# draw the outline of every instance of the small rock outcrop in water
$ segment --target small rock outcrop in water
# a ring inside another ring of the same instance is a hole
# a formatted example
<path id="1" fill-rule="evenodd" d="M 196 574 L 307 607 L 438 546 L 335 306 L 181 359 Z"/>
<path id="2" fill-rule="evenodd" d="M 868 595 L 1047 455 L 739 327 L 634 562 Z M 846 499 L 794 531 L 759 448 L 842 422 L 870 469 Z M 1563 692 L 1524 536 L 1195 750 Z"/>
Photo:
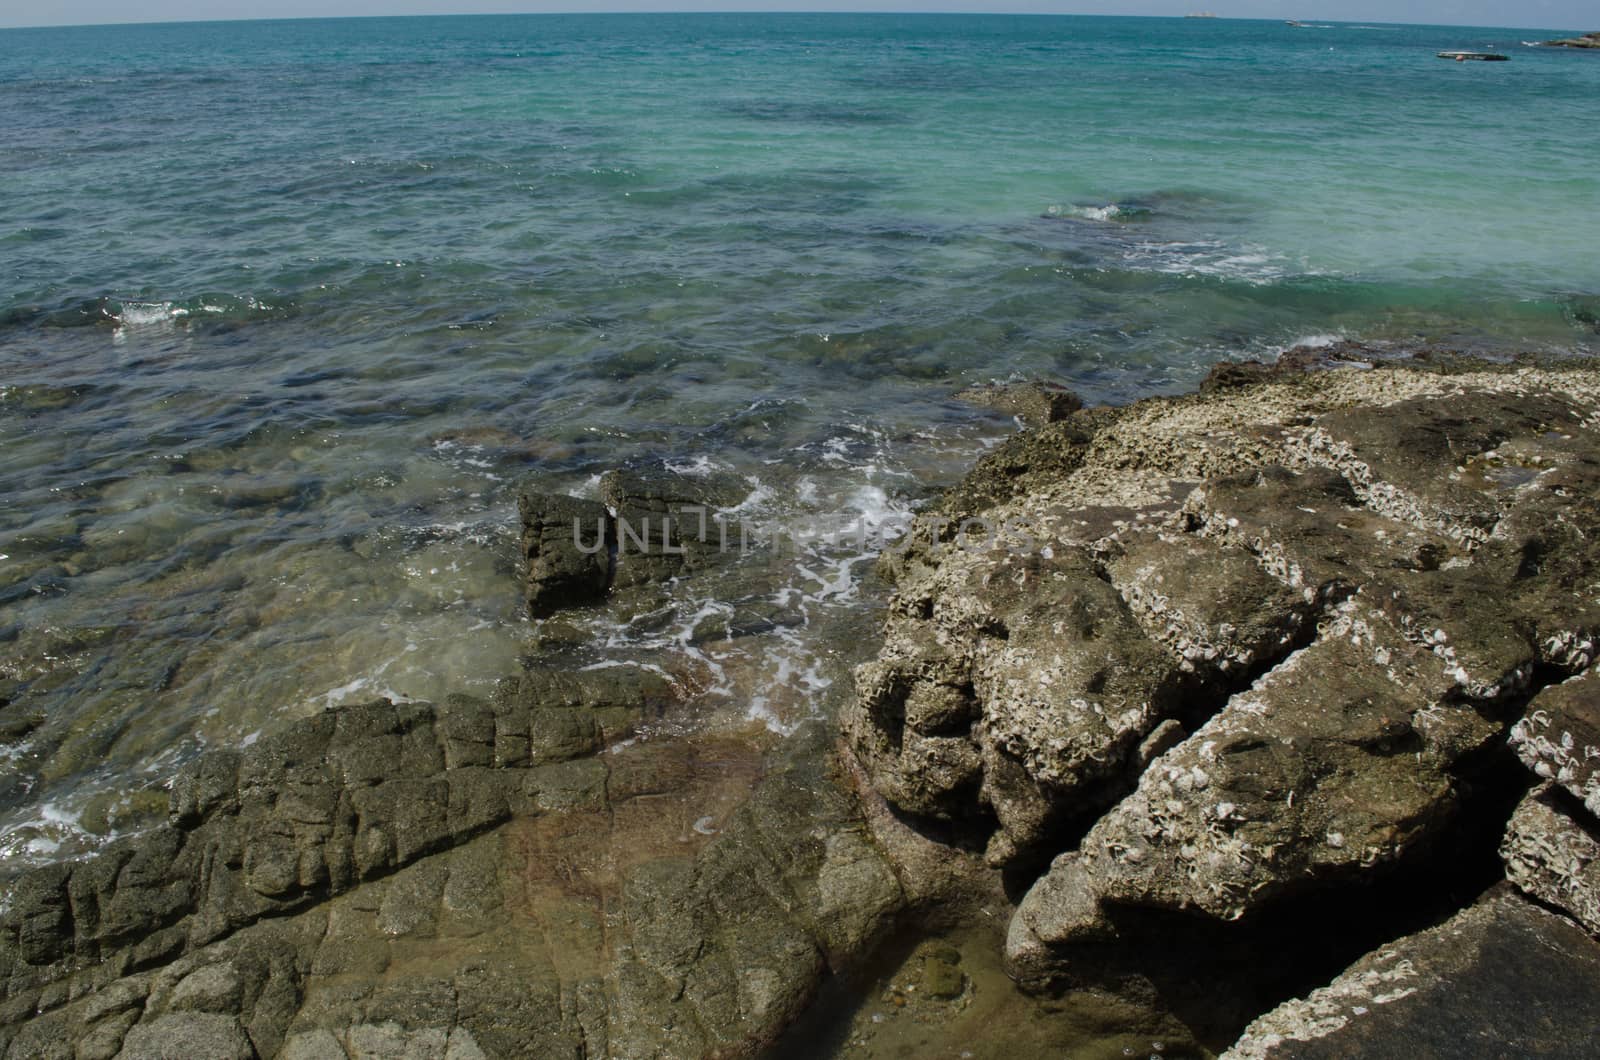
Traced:
<path id="1" fill-rule="evenodd" d="M 1426 862 L 1443 841 L 1472 826 L 1480 791 L 1507 783 L 1507 742 L 1550 785 L 1518 808 L 1501 848 L 1513 883 L 1593 931 L 1600 930 L 1600 827 L 1594 822 L 1600 717 L 1588 672 L 1600 623 L 1600 376 L 1591 370 L 1434 370 L 1363 365 L 1356 371 L 1230 371 L 1199 396 L 1082 412 L 1003 444 L 914 529 L 912 546 L 888 565 L 897 581 L 881 657 L 858 670 L 858 698 L 843 720 L 851 745 L 880 790 L 906 814 L 942 821 L 986 840 L 988 860 L 1036 878 L 1014 915 L 1007 949 L 1014 975 L 1031 984 L 1093 979 L 1110 943 L 1141 916 L 1181 915 L 1241 924 Z M 1517 946 L 1557 932 L 1567 950 L 1600 960 L 1584 933 L 1505 896 L 1525 924 L 1482 946 Z M 1562 1042 L 1582 1042 L 1600 1014 L 1600 980 L 1577 979 Z M 1426 977 L 1475 964 L 1470 949 L 1441 954 Z M 1494 961 L 1472 971 L 1493 988 Z"/>
<path id="2" fill-rule="evenodd" d="M 993 383 L 972 385 L 955 394 L 955 399 L 1013 414 L 1025 425 L 1035 427 L 1058 421 L 1083 407 L 1081 399 L 1066 387 L 1043 380 L 1036 380 L 1023 383 Z"/>
<path id="3" fill-rule="evenodd" d="M 1559 39 L 1542 42 L 1543 47 L 1558 47 L 1582 49 L 1600 49 L 1600 32 L 1586 34 L 1573 38 Z"/>
<path id="4" fill-rule="evenodd" d="M 525 590 L 529 608 L 534 617 L 545 617 L 562 608 L 602 602 L 610 586 L 611 559 L 610 552 L 614 536 L 610 511 L 600 502 L 550 494 L 523 494 L 519 500 L 522 529 L 522 547 L 526 573 Z"/>
<path id="5" fill-rule="evenodd" d="M 695 477 L 656 467 L 611 471 L 599 480 L 603 502 L 535 492 L 520 497 L 526 596 L 532 616 L 541 619 L 563 608 L 601 603 L 610 593 L 636 589 L 700 571 L 740 551 L 740 525 L 723 514 L 747 494 L 743 483 L 726 476 Z"/>

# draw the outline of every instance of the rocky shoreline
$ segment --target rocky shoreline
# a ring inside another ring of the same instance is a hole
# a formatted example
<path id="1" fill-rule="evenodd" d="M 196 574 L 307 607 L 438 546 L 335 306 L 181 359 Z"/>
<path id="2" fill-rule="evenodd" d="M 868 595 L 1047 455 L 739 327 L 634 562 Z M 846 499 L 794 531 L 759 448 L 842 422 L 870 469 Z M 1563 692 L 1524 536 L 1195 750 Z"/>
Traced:
<path id="1" fill-rule="evenodd" d="M 0 1057 L 713 1057 L 962 1053 L 1280 1057 L 1377 1055 L 1397 1041 L 1431 1056 L 1581 1055 L 1600 1034 L 1600 682 L 1591 672 L 1600 607 L 1600 371 L 1584 365 L 1485 364 L 1444 357 L 1383 358 L 1349 347 L 1287 355 L 1279 366 L 1220 366 L 1197 394 L 1087 410 L 1059 389 L 977 396 L 1030 426 L 988 455 L 878 563 L 891 592 L 881 642 L 843 630 L 840 653 L 861 663 L 822 717 L 784 738 L 672 728 L 693 697 L 687 682 L 644 668 L 564 665 L 560 651 L 542 653 L 487 698 L 340 708 L 191 764 L 171 783 L 166 823 L 81 861 L 23 872 L 0 906 Z M 727 559 L 684 538 L 687 513 L 724 505 L 716 482 L 629 471 L 604 483 L 605 505 L 530 495 L 522 508 L 529 603 L 542 615 L 581 605 L 636 611 L 663 579 L 727 577 Z M 593 520 L 602 541 L 629 515 L 681 528 L 654 557 L 575 547 L 561 531 L 571 517 Z M 755 607 L 719 635 L 759 637 L 786 619 Z"/>

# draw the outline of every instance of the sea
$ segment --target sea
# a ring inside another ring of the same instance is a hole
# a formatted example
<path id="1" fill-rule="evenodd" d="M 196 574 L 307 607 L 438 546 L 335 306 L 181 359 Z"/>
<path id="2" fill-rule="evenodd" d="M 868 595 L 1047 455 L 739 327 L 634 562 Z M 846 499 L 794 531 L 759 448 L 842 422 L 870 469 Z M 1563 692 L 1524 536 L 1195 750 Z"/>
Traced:
<path id="1" fill-rule="evenodd" d="M 742 515 L 876 528 L 918 510 L 1017 424 L 952 396 L 969 383 L 1049 378 L 1100 404 L 1190 390 L 1214 362 L 1345 340 L 1514 354 L 1591 356 L 1600 345 L 1599 55 L 1529 47 L 1552 30 L 1140 18 L 724 14 L 253 21 L 0 31 L 0 871 L 79 855 L 149 822 L 174 768 L 208 747 L 243 747 L 296 718 L 357 701 L 489 694 L 498 678 L 538 659 L 551 631 L 526 616 L 519 586 L 517 494 L 525 488 L 591 496 L 606 470 L 650 465 L 743 483 Z M 657 613 L 574 612 L 559 639 L 586 666 L 643 665 L 683 678 L 691 725 L 782 735 L 836 701 L 855 645 L 882 601 L 865 535 L 809 544 L 744 591 L 686 585 Z M 762 637 L 705 636 L 742 591 L 790 616 Z M 1501 51 L 1508 63 L 1446 63 L 1443 49 Z"/>

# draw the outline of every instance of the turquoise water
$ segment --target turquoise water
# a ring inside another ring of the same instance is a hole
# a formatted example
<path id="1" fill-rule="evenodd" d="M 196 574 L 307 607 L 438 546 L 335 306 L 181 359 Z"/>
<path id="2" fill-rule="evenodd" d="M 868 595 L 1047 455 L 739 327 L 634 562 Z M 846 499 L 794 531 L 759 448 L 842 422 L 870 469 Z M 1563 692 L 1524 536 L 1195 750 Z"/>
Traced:
<path id="1" fill-rule="evenodd" d="M 0 856 L 16 863 L 80 851 L 107 830 L 90 806 L 209 744 L 240 742 L 295 715 L 380 692 L 424 698 L 486 687 L 527 652 L 515 583 L 515 490 L 525 483 L 582 493 L 604 469 L 642 458 L 745 475 L 751 511 L 884 517 L 915 507 L 1011 425 L 948 398 L 968 381 L 1046 374 L 1104 401 L 1190 387 L 1209 363 L 1326 336 L 1537 350 L 1593 350 L 1600 307 L 1600 161 L 1591 138 L 1600 56 L 1522 47 L 1549 31 L 1094 18 L 723 15 L 495 17 L 238 23 L 0 31 L 0 695 L 27 724 L 0 730 Z M 809 621 L 772 642 L 714 652 L 690 643 L 681 621 L 729 603 L 695 598 L 656 624 L 587 627 L 603 658 L 678 651 L 718 724 L 791 725 L 838 676 L 816 631 L 862 608 L 863 556 L 830 552 L 797 564 L 784 588 Z M 1443 48 L 1501 49 L 1510 64 L 1453 64 L 1433 58 Z"/>

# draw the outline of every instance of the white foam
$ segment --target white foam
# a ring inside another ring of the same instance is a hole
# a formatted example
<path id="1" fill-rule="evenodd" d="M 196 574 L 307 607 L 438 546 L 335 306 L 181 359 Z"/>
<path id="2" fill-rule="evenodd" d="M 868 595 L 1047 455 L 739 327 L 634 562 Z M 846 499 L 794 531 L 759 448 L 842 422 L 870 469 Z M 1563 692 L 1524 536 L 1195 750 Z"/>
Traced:
<path id="1" fill-rule="evenodd" d="M 776 496 L 772 488 L 754 476 L 747 476 L 746 481 L 752 485 L 751 491 L 742 502 L 727 510 L 728 515 L 738 515 L 752 513 L 767 508 Z"/>
<path id="2" fill-rule="evenodd" d="M 1102 222 L 1114 220 L 1124 215 L 1125 211 L 1117 204 L 1112 203 L 1096 206 L 1082 205 L 1051 205 L 1046 210 L 1047 215 L 1053 217 L 1067 216 L 1085 220 Z"/>
<path id="3" fill-rule="evenodd" d="M 112 317 L 120 327 L 157 327 L 171 324 L 179 318 L 189 315 L 189 311 L 170 302 L 123 302 L 119 312 Z"/>
<path id="4" fill-rule="evenodd" d="M 309 704 L 314 707 L 319 706 L 323 709 L 332 709 L 346 704 L 359 696 L 364 700 L 385 698 L 397 703 L 413 702 L 412 697 L 380 682 L 382 676 L 398 659 L 392 658 L 383 662 L 370 672 L 320 694 L 310 697 Z"/>
<path id="5" fill-rule="evenodd" d="M 1285 265 L 1267 253 L 1264 248 L 1251 245 L 1237 247 L 1215 240 L 1191 241 L 1145 241 L 1134 244 L 1124 251 L 1123 260 L 1128 266 L 1137 270 L 1184 276 L 1210 276 L 1262 285 L 1282 279 L 1288 273 Z"/>
<path id="6" fill-rule="evenodd" d="M 1289 350 L 1299 348 L 1324 349 L 1334 346 L 1346 341 L 1346 336 L 1335 333 L 1317 333 L 1297 338 L 1284 345 L 1272 348 L 1271 355 L 1280 356 Z"/>
<path id="7" fill-rule="evenodd" d="M 668 470 L 678 474 L 697 477 L 708 477 L 718 471 L 723 470 L 725 466 L 704 455 L 700 455 L 684 460 L 666 460 L 663 466 Z"/>
<path id="8" fill-rule="evenodd" d="M 20 820 L 0 828 L 0 859 L 26 864 L 37 863 L 50 860 L 69 843 L 75 846 L 98 846 L 110 837 L 96 837 L 82 827 L 80 814 L 51 801 L 40 804 L 33 817 Z"/>

